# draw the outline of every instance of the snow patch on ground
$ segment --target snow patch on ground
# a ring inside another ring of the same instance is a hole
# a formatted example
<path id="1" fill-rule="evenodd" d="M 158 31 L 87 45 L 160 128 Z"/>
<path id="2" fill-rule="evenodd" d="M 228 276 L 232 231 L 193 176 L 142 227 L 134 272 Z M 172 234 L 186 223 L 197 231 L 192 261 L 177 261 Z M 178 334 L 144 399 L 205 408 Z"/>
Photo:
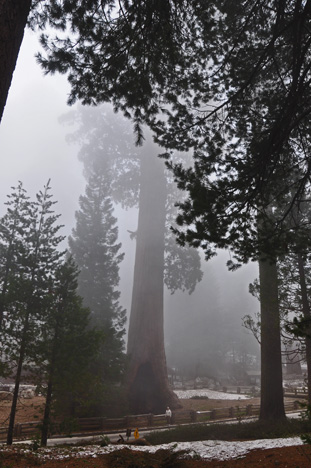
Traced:
<path id="1" fill-rule="evenodd" d="M 153 446 L 112 445 L 105 447 L 94 446 L 78 447 L 67 449 L 66 448 L 40 449 L 36 452 L 38 456 L 41 460 L 52 459 L 60 460 L 61 459 L 67 459 L 71 457 L 96 457 L 102 454 L 106 454 L 116 450 L 125 448 L 133 450 L 146 451 L 153 453 L 160 449 L 170 450 L 175 452 L 186 451 L 189 457 L 199 457 L 205 460 L 226 460 L 244 457 L 250 450 L 277 448 L 288 446 L 302 445 L 302 440 L 298 437 L 293 438 L 267 439 L 239 442 L 213 441 L 207 441 L 172 443 Z M 32 452 L 29 449 L 19 448 L 15 451 L 26 453 Z M 6 449 L 0 447 L 0 453 Z"/>
<path id="2" fill-rule="evenodd" d="M 174 393 L 181 399 L 189 399 L 195 396 L 199 396 L 208 397 L 209 399 L 222 400 L 246 400 L 250 398 L 249 396 L 240 394 L 234 394 L 216 391 L 211 390 L 207 389 L 197 389 L 193 390 L 174 390 Z"/>

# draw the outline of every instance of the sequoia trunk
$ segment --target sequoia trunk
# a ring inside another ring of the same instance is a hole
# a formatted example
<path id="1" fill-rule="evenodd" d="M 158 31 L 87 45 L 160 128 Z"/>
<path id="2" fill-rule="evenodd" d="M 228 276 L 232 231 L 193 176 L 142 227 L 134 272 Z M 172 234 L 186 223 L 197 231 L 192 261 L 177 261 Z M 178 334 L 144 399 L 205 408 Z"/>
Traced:
<path id="1" fill-rule="evenodd" d="M 129 369 L 127 383 L 130 408 L 133 413 L 153 413 L 164 412 L 167 405 L 173 408 L 179 406 L 177 397 L 169 387 L 164 346 L 163 309 L 164 247 L 166 196 L 166 184 L 163 161 L 158 159 L 155 151 L 151 145 L 146 145 L 145 150 L 141 163 L 141 179 L 136 251 L 132 301 L 128 340 Z"/>

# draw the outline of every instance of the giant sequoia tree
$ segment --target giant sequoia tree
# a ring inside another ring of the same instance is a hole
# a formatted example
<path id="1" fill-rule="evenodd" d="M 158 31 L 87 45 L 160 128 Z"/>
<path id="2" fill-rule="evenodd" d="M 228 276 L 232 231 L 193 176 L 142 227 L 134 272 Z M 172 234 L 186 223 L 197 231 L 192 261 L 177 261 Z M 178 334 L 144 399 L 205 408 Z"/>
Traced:
<path id="1" fill-rule="evenodd" d="M 131 410 L 137 412 L 161 412 L 169 404 L 173 407 L 177 405 L 177 398 L 168 385 L 164 344 L 163 317 L 163 291 L 165 283 L 172 292 L 180 288 L 192 291 L 201 277 L 199 254 L 195 249 L 182 248 L 176 244 L 169 228 L 172 209 L 177 196 L 174 192 L 174 184 L 166 177 L 164 164 L 157 157 L 160 148 L 149 140 L 142 148 L 135 148 L 132 139 L 131 130 L 127 121 L 113 114 L 109 108 L 103 107 L 98 109 L 90 108 L 81 111 L 82 124 L 76 135 L 81 140 L 82 146 L 79 157 L 84 161 L 85 173 L 88 179 L 96 166 L 96 173 L 102 173 L 106 181 L 101 197 L 111 198 L 125 206 L 137 206 L 139 210 L 137 232 L 133 234 L 136 239 L 136 250 L 132 301 L 128 342 L 129 366 L 127 374 L 127 384 Z M 93 249 L 90 242 L 87 249 Z M 87 271 L 93 271 L 91 266 Z M 97 216 L 93 216 L 94 223 Z"/>

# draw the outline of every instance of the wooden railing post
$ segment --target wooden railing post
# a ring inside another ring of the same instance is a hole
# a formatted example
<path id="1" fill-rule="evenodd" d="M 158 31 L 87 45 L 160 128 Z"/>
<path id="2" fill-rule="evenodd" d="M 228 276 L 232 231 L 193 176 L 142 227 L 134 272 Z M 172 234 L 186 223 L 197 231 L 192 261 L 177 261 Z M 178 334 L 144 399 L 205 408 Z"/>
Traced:
<path id="1" fill-rule="evenodd" d="M 18 423 L 14 425 L 13 436 L 16 437 L 20 437 L 22 433 L 22 424 Z"/>

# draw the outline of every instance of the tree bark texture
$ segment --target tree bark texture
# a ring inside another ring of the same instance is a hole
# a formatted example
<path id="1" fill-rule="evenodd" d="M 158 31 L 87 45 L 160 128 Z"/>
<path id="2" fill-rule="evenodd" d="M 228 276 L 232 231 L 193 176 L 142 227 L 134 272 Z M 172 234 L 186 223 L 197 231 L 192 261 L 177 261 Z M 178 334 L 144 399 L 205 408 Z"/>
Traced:
<path id="1" fill-rule="evenodd" d="M 304 319 L 310 321 L 311 317 L 310 307 L 308 297 L 306 282 L 304 261 L 302 255 L 298 253 L 298 268 L 299 272 L 300 288 L 301 292 L 303 313 Z M 308 386 L 308 400 L 309 406 L 311 403 L 311 330 L 311 326 L 310 324 L 307 331 L 308 333 L 305 339 L 306 351 L 307 374 Z"/>
<path id="2" fill-rule="evenodd" d="M 144 146 L 144 152 L 141 163 L 141 177 L 138 224 L 132 300 L 128 340 L 128 346 L 129 364 L 127 381 L 130 409 L 134 414 L 145 413 L 163 413 L 167 405 L 175 408 L 179 406 L 177 397 L 169 387 L 164 346 L 163 309 L 164 246 L 166 195 L 166 184 L 163 161 L 159 160 L 151 144 Z"/>
<path id="3" fill-rule="evenodd" d="M 8 94 L 11 83 L 24 33 L 25 28 L 31 5 L 31 0 L 0 0 L 0 121 L 1 121 Z"/>
<path id="4" fill-rule="evenodd" d="M 276 261 L 259 259 L 260 290 L 261 316 L 261 397 L 260 420 L 280 420 L 285 419 L 285 415 L 282 380 L 282 366 L 281 349 L 280 326 L 278 291 L 278 281 Z"/>

